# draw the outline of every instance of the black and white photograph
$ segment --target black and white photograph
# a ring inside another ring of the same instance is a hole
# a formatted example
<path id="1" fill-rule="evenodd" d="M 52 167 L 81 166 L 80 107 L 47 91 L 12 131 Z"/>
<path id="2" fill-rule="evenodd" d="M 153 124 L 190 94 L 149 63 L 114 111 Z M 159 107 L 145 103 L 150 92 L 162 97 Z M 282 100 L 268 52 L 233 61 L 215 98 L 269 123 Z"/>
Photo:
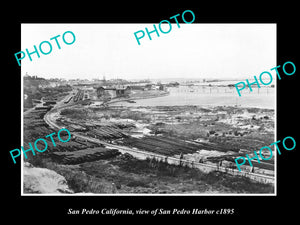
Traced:
<path id="1" fill-rule="evenodd" d="M 22 78 L 22 106 L 23 146 L 26 151 L 22 156 L 22 195 L 221 195 L 276 195 L 276 149 L 259 151 L 263 147 L 276 142 L 276 80 L 266 74 L 260 77 L 261 72 L 267 71 L 276 78 L 276 72 L 270 69 L 276 67 L 276 24 L 223 23 L 198 24 L 179 21 L 179 26 L 175 23 L 165 23 L 160 26 L 149 24 L 21 24 L 21 49 L 20 58 Z M 247 84 L 243 90 L 235 83 Z M 255 154 L 260 155 L 264 160 L 257 158 Z M 254 75 L 261 80 L 255 82 Z M 166 34 L 161 31 L 172 30 Z"/>
<path id="2" fill-rule="evenodd" d="M 3 19 L 2 66 L 1 110 L 2 128 L 2 167 L 3 221 L 16 221 L 19 217 L 24 224 L 46 223 L 65 224 L 91 223 L 96 224 L 119 222 L 131 224 L 136 221 L 153 223 L 173 222 L 180 223 L 219 224 L 251 222 L 256 223 L 272 223 L 282 218 L 293 221 L 298 216 L 297 197 L 298 152 L 296 142 L 298 133 L 297 86 L 297 6 L 291 2 L 269 3 L 257 2 L 196 2 L 192 4 L 141 2 L 111 2 L 84 2 L 37 3 L 12 4 L 4 8 Z"/>

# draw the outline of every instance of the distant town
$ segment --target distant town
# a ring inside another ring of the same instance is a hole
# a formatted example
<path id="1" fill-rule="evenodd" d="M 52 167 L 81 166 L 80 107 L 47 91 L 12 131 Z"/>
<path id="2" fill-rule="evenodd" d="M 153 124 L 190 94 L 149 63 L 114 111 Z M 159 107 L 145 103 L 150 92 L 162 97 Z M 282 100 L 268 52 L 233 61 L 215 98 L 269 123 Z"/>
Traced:
<path id="1" fill-rule="evenodd" d="M 61 92 L 70 91 L 74 89 L 83 91 L 83 100 L 98 100 L 107 101 L 118 98 L 127 97 L 134 91 L 145 91 L 158 90 L 167 93 L 168 87 L 178 87 L 179 85 L 190 86 L 197 84 L 211 86 L 211 83 L 223 81 L 219 79 L 186 79 L 179 82 L 175 81 L 171 82 L 154 82 L 149 79 L 144 79 L 136 81 L 130 81 L 122 79 L 111 79 L 107 80 L 104 75 L 102 79 L 63 79 L 55 78 L 47 79 L 26 73 L 24 77 L 24 109 L 30 108 L 39 104 L 43 100 L 54 100 L 47 95 L 49 91 L 54 92 Z M 233 87 L 234 82 L 230 80 L 226 80 L 229 84 L 222 84 L 217 86 L 228 86 Z"/>

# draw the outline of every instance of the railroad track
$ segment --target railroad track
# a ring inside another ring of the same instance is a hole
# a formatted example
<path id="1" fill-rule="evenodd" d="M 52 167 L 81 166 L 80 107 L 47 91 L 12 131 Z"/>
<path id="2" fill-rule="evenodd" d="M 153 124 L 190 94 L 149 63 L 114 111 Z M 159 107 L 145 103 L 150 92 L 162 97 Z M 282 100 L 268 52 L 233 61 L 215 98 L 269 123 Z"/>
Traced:
<path id="1" fill-rule="evenodd" d="M 193 168 L 197 168 L 204 172 L 219 171 L 228 173 L 233 175 L 244 176 L 256 181 L 263 183 L 269 183 L 274 184 L 275 177 L 271 176 L 243 171 L 240 171 L 236 169 L 229 169 L 225 167 L 221 167 L 219 166 L 196 162 L 184 159 L 181 159 L 166 155 L 143 151 L 129 147 L 112 144 L 104 141 L 73 132 L 72 135 L 75 137 L 92 142 L 93 143 L 101 144 L 109 148 L 117 149 L 122 153 L 128 153 L 139 159 L 154 158 L 159 159 L 157 160 L 162 160 L 170 164 L 185 165 Z M 44 115 L 44 119 L 47 124 L 51 127 L 55 129 L 61 129 L 61 127 L 52 121 L 51 114 L 54 110 L 53 108 Z M 63 106 L 55 109 L 57 110 L 69 107 L 70 106 Z"/>

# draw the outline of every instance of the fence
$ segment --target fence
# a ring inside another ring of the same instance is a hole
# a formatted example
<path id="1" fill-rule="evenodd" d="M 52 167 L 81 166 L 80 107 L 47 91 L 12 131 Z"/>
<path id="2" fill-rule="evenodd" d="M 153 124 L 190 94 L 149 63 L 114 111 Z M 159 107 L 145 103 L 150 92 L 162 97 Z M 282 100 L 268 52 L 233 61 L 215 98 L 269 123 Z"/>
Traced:
<path id="1" fill-rule="evenodd" d="M 169 164 L 179 165 L 186 166 L 193 168 L 197 168 L 203 172 L 208 173 L 214 171 L 219 171 L 228 173 L 233 175 L 244 176 L 261 183 L 270 183 L 274 185 L 274 177 L 265 175 L 248 172 L 242 171 L 240 173 L 240 171 L 236 169 L 219 166 L 202 163 L 200 163 L 188 160 L 176 158 L 174 157 L 169 157 L 162 155 L 148 152 L 144 152 L 139 150 L 134 149 L 130 149 L 126 147 L 121 147 L 117 149 L 124 154 L 126 152 L 136 157 L 141 159 L 152 158 L 163 161 Z"/>

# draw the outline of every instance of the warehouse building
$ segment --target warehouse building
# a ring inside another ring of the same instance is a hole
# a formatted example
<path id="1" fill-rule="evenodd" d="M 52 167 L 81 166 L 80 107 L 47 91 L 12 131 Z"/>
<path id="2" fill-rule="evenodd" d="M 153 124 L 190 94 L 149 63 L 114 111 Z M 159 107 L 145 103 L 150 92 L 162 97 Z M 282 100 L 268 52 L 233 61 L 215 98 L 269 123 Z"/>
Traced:
<path id="1" fill-rule="evenodd" d="M 107 100 L 115 98 L 124 97 L 128 96 L 131 92 L 131 88 L 128 86 L 120 85 L 116 85 L 118 86 L 111 87 L 107 87 L 101 86 L 96 89 L 96 91 L 98 99 L 103 100 Z"/>

